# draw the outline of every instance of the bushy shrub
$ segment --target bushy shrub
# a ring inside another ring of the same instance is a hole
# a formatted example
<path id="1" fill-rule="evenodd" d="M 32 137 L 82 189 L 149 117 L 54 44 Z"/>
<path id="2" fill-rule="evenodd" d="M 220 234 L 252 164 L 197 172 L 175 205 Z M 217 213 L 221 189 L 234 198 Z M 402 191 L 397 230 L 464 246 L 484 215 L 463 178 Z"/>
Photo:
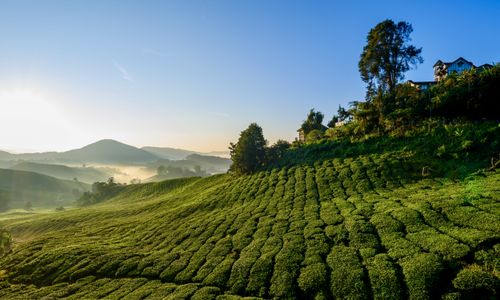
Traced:
<path id="1" fill-rule="evenodd" d="M 6 230 L 0 228 L 0 257 L 6 253 L 8 253 L 9 252 L 11 248 L 11 244 L 12 238 L 10 233 Z"/>
<path id="2" fill-rule="evenodd" d="M 429 253 L 420 253 L 413 256 L 404 258 L 401 263 L 402 268 L 409 295 L 409 299 L 430 299 L 433 295 L 433 291 L 436 287 L 440 274 L 444 270 L 440 259 L 437 255 Z"/>
<path id="3" fill-rule="evenodd" d="M 330 288 L 332 293 L 335 298 L 344 299 L 366 299 L 368 296 L 364 280 L 364 273 L 362 265 L 355 250 L 351 248 L 343 246 L 334 246 L 326 259 L 331 270 L 330 281 Z"/>
<path id="4" fill-rule="evenodd" d="M 466 295 L 475 299 L 491 299 L 497 295 L 497 292 L 500 291 L 500 279 L 496 276 L 489 272 L 484 271 L 480 266 L 476 265 L 470 265 L 460 271 L 457 275 L 453 280 L 453 284 L 455 288 L 465 293 Z"/>
<path id="5" fill-rule="evenodd" d="M 301 289 L 306 295 L 310 295 L 314 294 L 323 288 L 326 282 L 327 274 L 326 266 L 322 263 L 315 263 L 302 268 L 299 275 L 298 280 L 298 284 Z"/>
<path id="6" fill-rule="evenodd" d="M 401 299 L 403 296 L 400 280 L 396 267 L 388 256 L 384 254 L 379 254 L 371 258 L 367 259 L 366 263 L 372 290 L 373 299 Z"/>

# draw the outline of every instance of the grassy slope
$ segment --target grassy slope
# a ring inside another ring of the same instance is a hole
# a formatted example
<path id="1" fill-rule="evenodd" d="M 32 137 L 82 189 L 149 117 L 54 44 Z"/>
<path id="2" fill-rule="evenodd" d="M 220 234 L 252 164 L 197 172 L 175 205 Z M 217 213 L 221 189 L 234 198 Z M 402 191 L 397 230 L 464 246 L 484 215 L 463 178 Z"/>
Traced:
<path id="1" fill-rule="evenodd" d="M 76 178 L 81 182 L 89 184 L 99 181 L 106 181 L 111 175 L 100 170 L 92 167 L 69 167 L 64 165 L 50 164 L 39 163 L 29 162 L 22 162 L 14 165 L 10 167 L 10 169 L 23 171 L 34 172 L 42 174 L 64 180 L 72 180 Z"/>
<path id="2" fill-rule="evenodd" d="M 219 175 L 206 178 L 184 179 L 130 186 L 117 197 L 99 205 L 55 214 L 21 218 L 0 222 L 13 234 L 15 241 L 13 252 L 0 260 L 0 272 L 5 280 L 0 282 L 0 298 L 13 299 L 64 297 L 72 298 L 143 299 L 181 298 L 204 299 L 231 297 L 226 294 L 269 298 L 327 298 L 426 299 L 444 295 L 448 297 L 477 295 L 493 295 L 498 287 L 500 237 L 500 172 L 471 173 L 473 166 L 481 165 L 481 160 L 427 157 L 426 163 L 458 167 L 469 166 L 468 176 L 459 180 L 433 176 L 421 178 L 422 155 L 412 149 L 397 149 L 335 158 L 330 157 L 331 149 L 321 155 L 313 145 L 292 154 L 303 158 L 301 164 L 292 164 L 241 178 Z"/>
<path id="3" fill-rule="evenodd" d="M 52 207 L 62 205 L 72 204 L 76 200 L 73 194 L 73 189 L 77 189 L 81 191 L 87 190 L 90 188 L 87 184 L 64 180 L 32 172 L 6 169 L 0 169 L 0 190 L 9 192 L 11 199 L 9 205 L 12 208 L 22 208 L 27 201 L 32 202 L 33 206 Z"/>

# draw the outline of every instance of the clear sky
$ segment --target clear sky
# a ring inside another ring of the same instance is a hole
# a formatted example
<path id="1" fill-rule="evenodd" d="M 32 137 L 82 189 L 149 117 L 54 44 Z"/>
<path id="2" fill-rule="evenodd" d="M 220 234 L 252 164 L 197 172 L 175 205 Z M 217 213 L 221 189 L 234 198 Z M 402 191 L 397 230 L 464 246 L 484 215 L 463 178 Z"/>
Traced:
<path id="1" fill-rule="evenodd" d="M 437 59 L 453 60 L 461 56 L 478 64 L 500 62 L 500 1 L 295 1 L 291 0 L 225 1 L 153 1 L 97 0 L 49 1 L 0 0 L 0 149 L 17 150 L 65 150 L 79 147 L 103 138 L 110 138 L 137 146 L 169 146 L 203 151 L 212 150 L 226 150 L 229 142 L 238 140 L 239 132 L 255 121 L 263 127 L 266 138 L 272 142 L 279 138 L 293 140 L 297 129 L 311 107 L 325 113 L 325 124 L 340 105 L 364 98 L 364 86 L 359 76 L 357 65 L 368 31 L 379 22 L 388 19 L 409 21 L 414 27 L 413 44 L 423 48 L 424 63 L 414 70 L 407 73 L 407 79 L 432 80 L 432 66 Z"/>

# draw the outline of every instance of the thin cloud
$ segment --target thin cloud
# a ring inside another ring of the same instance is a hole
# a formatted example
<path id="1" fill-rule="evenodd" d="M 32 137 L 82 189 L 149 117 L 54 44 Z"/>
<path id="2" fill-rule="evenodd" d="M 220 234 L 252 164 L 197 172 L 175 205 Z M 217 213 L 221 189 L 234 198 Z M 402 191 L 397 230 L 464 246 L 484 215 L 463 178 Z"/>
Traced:
<path id="1" fill-rule="evenodd" d="M 128 81 L 133 82 L 134 82 L 134 80 L 129 71 L 126 69 L 116 61 L 114 60 L 112 60 L 114 66 L 120 73 L 122 78 Z"/>
<path id="2" fill-rule="evenodd" d="M 155 49 L 149 48 L 143 48 L 142 51 L 143 54 L 157 56 L 163 57 L 167 56 L 167 54 Z"/>

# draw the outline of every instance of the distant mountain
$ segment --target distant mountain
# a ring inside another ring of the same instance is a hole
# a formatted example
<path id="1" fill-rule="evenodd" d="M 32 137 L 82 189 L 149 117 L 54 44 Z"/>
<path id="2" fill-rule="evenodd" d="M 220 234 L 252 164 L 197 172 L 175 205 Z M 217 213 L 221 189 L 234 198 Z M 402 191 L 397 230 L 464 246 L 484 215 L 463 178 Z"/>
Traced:
<path id="1" fill-rule="evenodd" d="M 162 159 L 175 160 L 181 160 L 185 159 L 188 155 L 196 153 L 197 152 L 187 150 L 167 147 L 155 147 L 148 146 L 140 148 Z"/>
<path id="2" fill-rule="evenodd" d="M 8 201 L 9 208 L 22 208 L 27 201 L 31 202 L 34 207 L 40 206 L 45 207 L 53 207 L 63 205 L 71 205 L 79 196 L 83 192 L 91 187 L 87 184 L 64 180 L 32 172 L 7 169 L 0 169 L 0 199 L 3 203 Z"/>
<path id="3" fill-rule="evenodd" d="M 101 170 L 91 167 L 70 167 L 63 165 L 52 164 L 48 164 L 29 162 L 22 162 L 14 165 L 9 168 L 9 169 L 33 172 L 50 176 L 60 179 L 67 180 L 72 180 L 75 178 L 79 181 L 90 184 L 94 182 L 100 181 L 104 181 L 113 175 Z"/>
<path id="4" fill-rule="evenodd" d="M 5 152 L 0 152 L 0 160 L 20 160 L 51 163 L 57 162 L 60 163 L 75 163 L 82 164 L 91 163 L 114 164 L 140 164 L 154 161 L 160 158 L 153 154 L 144 150 L 110 139 L 105 139 L 88 145 L 82 148 L 63 152 L 21 153 L 23 154 L 12 154 Z"/>
<path id="5" fill-rule="evenodd" d="M 142 163 L 154 161 L 158 159 L 158 157 L 149 152 L 114 140 L 106 139 L 93 143 L 82 148 L 65 152 L 59 154 L 57 158 L 69 161 L 118 164 Z"/>
<path id="6" fill-rule="evenodd" d="M 130 165 L 133 164 L 145 164 L 156 161 L 160 159 L 175 160 L 183 160 L 187 157 L 194 154 L 209 156 L 204 153 L 181 149 L 166 147 L 145 147 L 139 148 L 132 146 L 110 139 L 105 139 L 88 145 L 79 149 L 70 150 L 65 152 L 52 152 L 30 153 L 13 154 L 4 151 L 0 151 L 0 161 L 6 162 L 19 161 L 19 160 L 52 164 L 56 163 L 61 164 L 85 164 L 89 163 Z M 228 153 L 224 151 L 213 151 L 211 156 L 228 157 Z M 0 167 L 9 166 L 9 163 L 2 163 Z"/>

